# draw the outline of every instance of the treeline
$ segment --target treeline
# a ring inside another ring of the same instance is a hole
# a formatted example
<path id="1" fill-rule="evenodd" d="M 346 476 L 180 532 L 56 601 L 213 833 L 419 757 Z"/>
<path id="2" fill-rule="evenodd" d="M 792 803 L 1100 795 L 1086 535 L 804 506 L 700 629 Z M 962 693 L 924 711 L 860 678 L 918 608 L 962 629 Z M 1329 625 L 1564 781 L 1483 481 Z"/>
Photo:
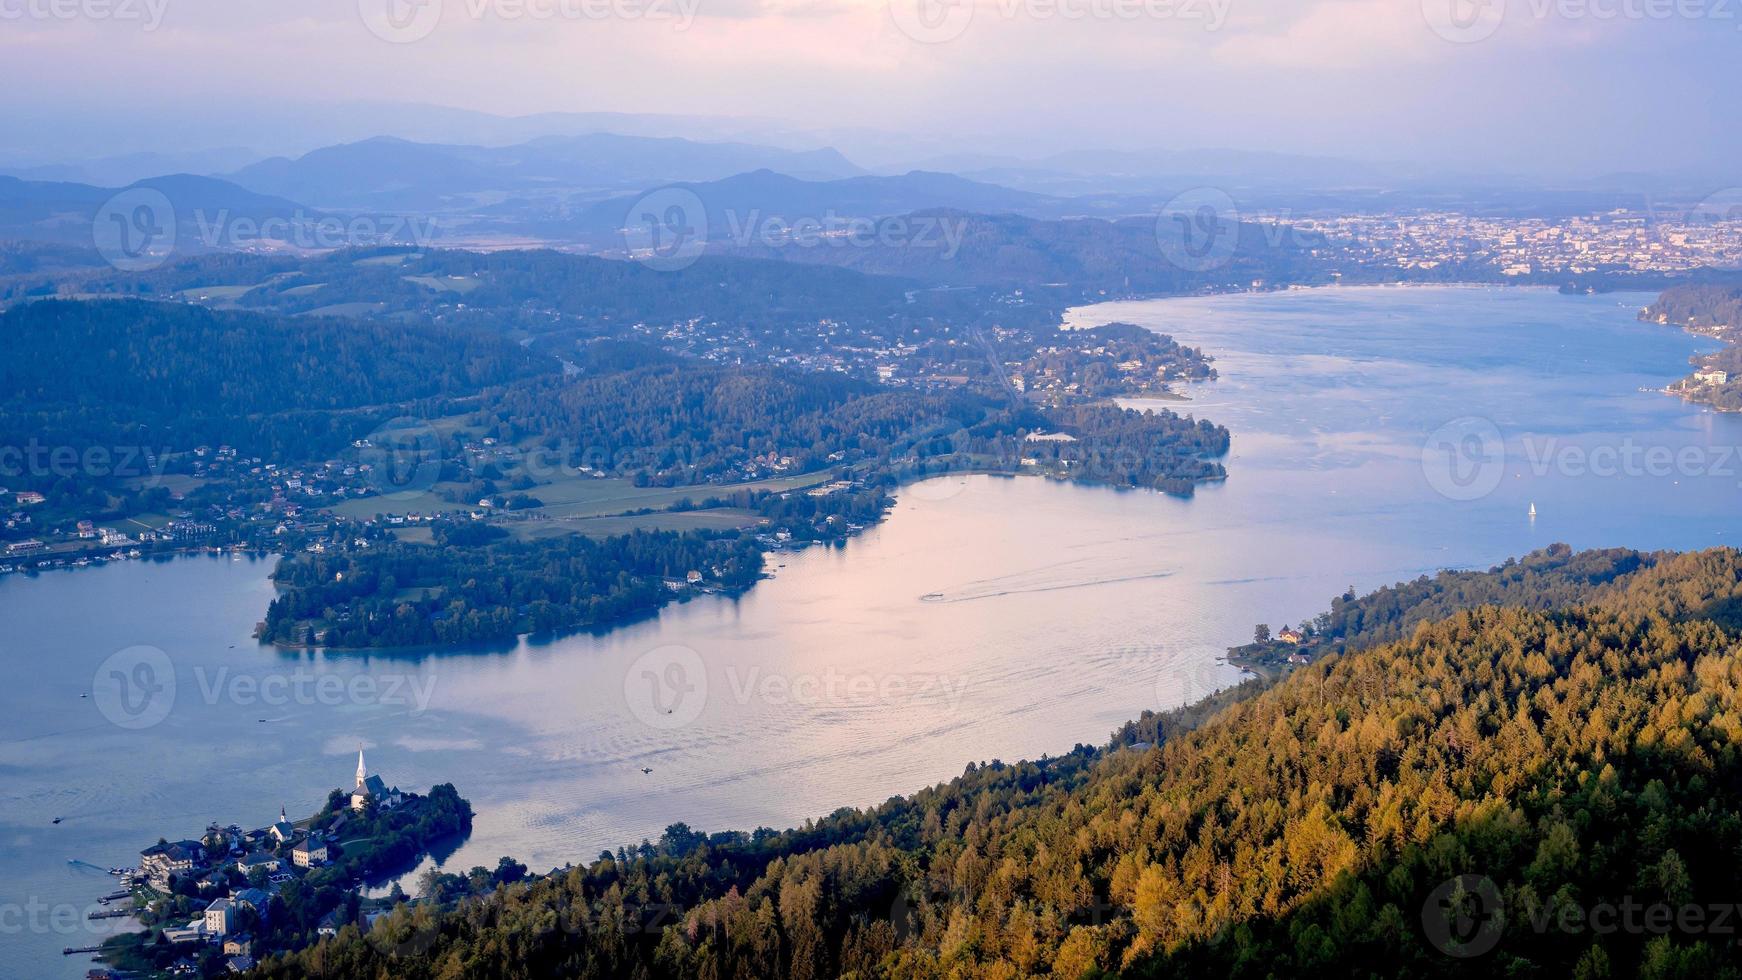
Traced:
<path id="1" fill-rule="evenodd" d="M 570 465 L 587 465 L 653 485 L 682 486 L 784 472 L 808 472 L 845 460 L 856 461 L 904 451 L 934 430 L 954 431 L 980 424 L 992 409 L 973 396 L 890 391 L 840 375 L 763 367 L 728 366 L 658 355 L 632 344 L 603 341 L 588 346 L 580 376 L 497 390 L 473 420 L 502 442 L 536 439 L 548 450 L 566 451 Z"/>
<path id="2" fill-rule="evenodd" d="M 704 835 L 676 825 L 661 839 L 540 880 L 505 885 L 423 920 L 420 949 L 397 957 L 366 937 L 349 936 L 261 966 L 262 977 L 824 977 L 1205 976 L 1466 976 L 1472 967 L 1501 976 L 1738 976 L 1734 934 L 1713 927 L 1742 871 L 1742 667 L 1736 635 L 1708 615 L 1733 609 L 1742 579 L 1742 554 L 1727 550 L 1630 562 L 1627 556 L 1561 557 L 1488 588 L 1465 579 L 1461 594 L 1524 594 L 1533 577 L 1591 601 L 1553 610 L 1485 604 L 1417 625 L 1402 639 L 1327 658 L 1262 691 L 1250 688 L 1204 716 L 1188 710 L 1157 719 L 1159 745 L 1076 750 L 1057 760 L 972 767 L 958 780 L 864 811 L 845 810 L 795 831 Z M 1593 928 L 1607 909 L 1613 923 L 1631 907 L 1632 928 Z"/>
<path id="3" fill-rule="evenodd" d="M 1131 488 L 1142 487 L 1189 497 L 1198 482 L 1225 477 L 1225 468 L 1214 459 L 1228 453 L 1231 436 L 1226 429 L 1210 422 L 1165 411 L 1127 409 L 1111 404 L 1080 404 L 1051 409 L 1046 414 L 1047 423 L 1074 437 L 1074 441 L 1026 441 L 1019 451 L 1048 469 L 1055 467 L 1074 480 Z"/>
<path id="4" fill-rule="evenodd" d="M 369 432 L 380 421 L 372 407 L 438 402 L 557 367 L 498 336 L 449 327 L 273 317 L 213 311 L 193 305 L 124 301 L 44 301 L 18 305 L 0 315 L 0 332 L 7 355 L 0 360 L 0 435 L 4 445 L 138 446 L 185 451 L 203 444 L 230 444 L 254 454 L 292 460 L 318 458 Z"/>
<path id="5" fill-rule="evenodd" d="M 761 575 L 761 552 L 753 539 L 734 533 L 636 531 L 602 540 L 572 534 L 534 541 L 513 540 L 499 527 L 451 523 L 437 527 L 434 547 L 394 542 L 335 553 L 297 556 L 281 562 L 273 577 L 283 592 L 269 606 L 261 638 L 276 643 L 341 648 L 400 647 L 459 644 L 606 624 L 651 612 L 675 598 L 663 580 L 700 572 L 708 583 L 730 591 L 746 588 Z"/>
<path id="6" fill-rule="evenodd" d="M 1691 283 L 1675 285 L 1664 290 L 1655 302 L 1641 313 L 1642 318 L 1702 330 L 1742 328 L 1742 284 L 1733 283 Z"/>

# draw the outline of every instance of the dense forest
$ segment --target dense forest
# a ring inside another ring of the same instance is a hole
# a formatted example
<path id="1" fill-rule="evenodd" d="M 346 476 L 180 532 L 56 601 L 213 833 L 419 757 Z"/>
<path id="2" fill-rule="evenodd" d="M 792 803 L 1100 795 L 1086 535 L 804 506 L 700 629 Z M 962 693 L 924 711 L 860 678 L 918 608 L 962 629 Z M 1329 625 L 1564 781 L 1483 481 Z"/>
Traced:
<path id="1" fill-rule="evenodd" d="M 1142 742 L 1125 730 L 1106 748 L 1016 764 L 971 765 L 961 778 L 866 811 L 845 810 L 791 831 L 704 834 L 676 824 L 660 838 L 533 881 L 500 885 L 439 912 L 402 908 L 365 936 L 354 931 L 258 969 L 263 977 L 869 977 L 1457 975 L 1715 977 L 1739 974 L 1733 884 L 1742 870 L 1742 663 L 1737 657 L 1742 555 L 1730 549 L 1679 556 L 1555 551 L 1483 574 L 1454 573 L 1341 604 L 1350 647 L 1267 686 L 1254 683 L 1200 705 L 1149 717 Z"/>
<path id="2" fill-rule="evenodd" d="M 456 328 L 213 312 L 200 306 L 134 301 L 78 302 L 48 300 L 17 305 L 0 315 L 6 355 L 0 362 L 0 445 L 138 446 L 185 451 L 203 444 L 231 444 L 247 452 L 296 460 L 318 458 L 367 433 L 382 420 L 370 408 L 425 405 L 556 368 L 556 364 L 494 335 Z"/>
<path id="3" fill-rule="evenodd" d="M 1656 301 L 1642 312 L 1641 318 L 1685 327 L 1703 332 L 1722 332 L 1742 327 L 1742 283 L 1691 283 L 1672 286 L 1664 290 Z"/>
<path id="4" fill-rule="evenodd" d="M 262 639 L 292 645 L 318 645 L 337 648 L 402 647 L 465 643 L 598 625 L 652 612 L 675 596 L 663 582 L 700 571 L 709 585 L 733 592 L 747 587 L 761 575 L 761 553 L 752 539 L 733 533 L 637 531 L 601 540 L 575 535 L 525 542 L 512 539 L 501 527 L 453 523 L 436 528 L 435 547 L 386 541 L 367 548 L 330 554 L 301 556 L 282 562 L 273 575 L 282 592 L 269 606 Z"/>

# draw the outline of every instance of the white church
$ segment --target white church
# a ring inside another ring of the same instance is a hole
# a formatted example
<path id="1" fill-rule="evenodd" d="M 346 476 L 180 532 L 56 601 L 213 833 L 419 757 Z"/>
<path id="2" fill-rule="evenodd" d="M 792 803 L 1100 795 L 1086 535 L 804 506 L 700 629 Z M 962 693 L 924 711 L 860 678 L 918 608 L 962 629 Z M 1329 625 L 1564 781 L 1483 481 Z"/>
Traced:
<path id="1" fill-rule="evenodd" d="M 390 809 L 402 803 L 401 793 L 397 787 L 389 788 L 379 775 L 370 775 L 367 771 L 365 763 L 363 749 L 360 744 L 359 749 L 355 786 L 351 795 L 351 808 L 355 811 L 362 811 L 371 798 L 375 801 L 378 809 Z"/>

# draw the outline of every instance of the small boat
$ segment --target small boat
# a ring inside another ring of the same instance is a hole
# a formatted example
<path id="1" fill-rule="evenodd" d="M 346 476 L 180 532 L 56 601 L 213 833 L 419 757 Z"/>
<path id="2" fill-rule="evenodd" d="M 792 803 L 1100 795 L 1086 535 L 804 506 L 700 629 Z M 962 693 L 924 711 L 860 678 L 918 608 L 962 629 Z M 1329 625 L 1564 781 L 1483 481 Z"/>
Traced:
<path id="1" fill-rule="evenodd" d="M 62 824 L 63 818 L 58 816 L 52 819 L 52 823 L 57 825 Z"/>
<path id="2" fill-rule="evenodd" d="M 650 774 L 653 772 L 652 768 L 644 767 L 640 770 L 644 774 Z"/>
<path id="3" fill-rule="evenodd" d="M 1539 515 L 1533 501 L 1529 509 L 1529 517 L 1534 520 Z"/>

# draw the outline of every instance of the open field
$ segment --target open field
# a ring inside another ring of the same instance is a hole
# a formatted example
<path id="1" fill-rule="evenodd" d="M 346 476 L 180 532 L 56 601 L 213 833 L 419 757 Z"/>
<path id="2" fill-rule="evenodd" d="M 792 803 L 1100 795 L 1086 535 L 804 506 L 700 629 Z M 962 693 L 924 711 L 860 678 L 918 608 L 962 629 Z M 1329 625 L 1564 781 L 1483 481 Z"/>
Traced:
<path id="1" fill-rule="evenodd" d="M 569 534 L 582 534 L 595 537 L 602 537 L 625 534 L 635 530 L 727 530 L 751 528 L 760 523 L 763 518 L 751 511 L 732 508 L 716 508 L 701 511 L 665 512 L 643 515 L 624 515 L 517 522 L 505 526 L 520 540 L 537 540 Z"/>
<path id="2" fill-rule="evenodd" d="M 566 478 L 527 491 L 545 504 L 533 512 L 556 518 L 605 516 L 648 508 L 662 510 L 686 499 L 697 502 L 743 490 L 783 491 L 815 486 L 829 479 L 826 472 L 729 485 L 704 485 L 668 488 L 634 486 L 629 480 L 599 479 L 582 476 Z"/>

